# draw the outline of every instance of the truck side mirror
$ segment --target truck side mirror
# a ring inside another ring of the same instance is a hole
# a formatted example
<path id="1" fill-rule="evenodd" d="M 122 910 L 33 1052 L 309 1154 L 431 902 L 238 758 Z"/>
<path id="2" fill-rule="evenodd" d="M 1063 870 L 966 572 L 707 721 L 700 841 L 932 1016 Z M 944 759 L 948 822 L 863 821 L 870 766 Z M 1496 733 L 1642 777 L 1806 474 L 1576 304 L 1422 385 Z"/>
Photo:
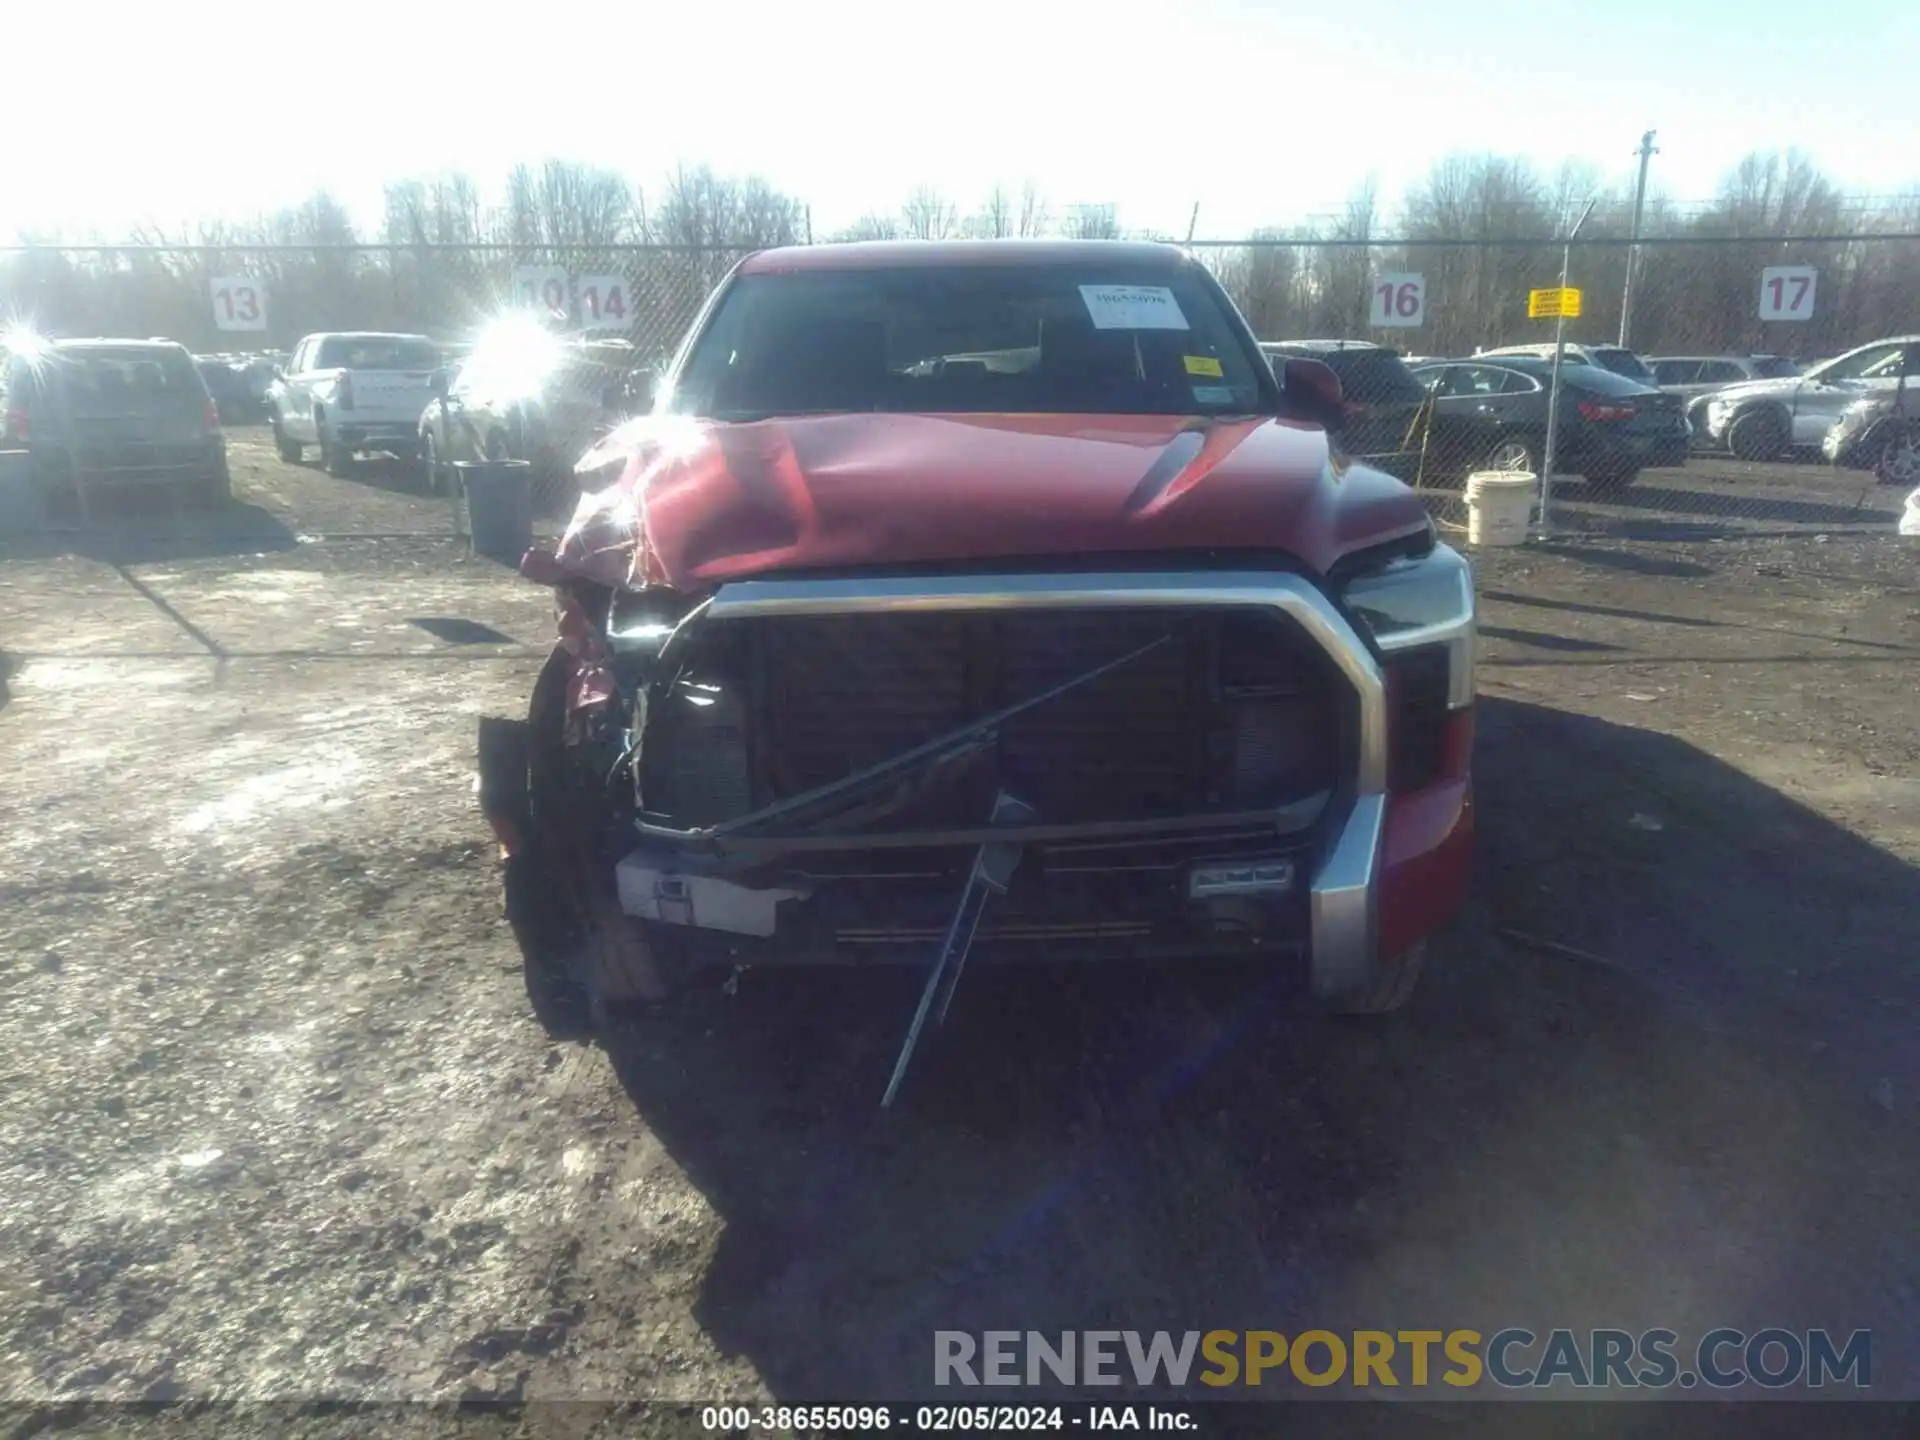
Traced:
<path id="1" fill-rule="evenodd" d="M 1320 424 L 1330 434 L 1336 434 L 1344 427 L 1346 416 L 1343 387 L 1337 373 L 1323 362 L 1301 357 L 1287 357 L 1277 360 L 1285 400 L 1290 413 Z"/>

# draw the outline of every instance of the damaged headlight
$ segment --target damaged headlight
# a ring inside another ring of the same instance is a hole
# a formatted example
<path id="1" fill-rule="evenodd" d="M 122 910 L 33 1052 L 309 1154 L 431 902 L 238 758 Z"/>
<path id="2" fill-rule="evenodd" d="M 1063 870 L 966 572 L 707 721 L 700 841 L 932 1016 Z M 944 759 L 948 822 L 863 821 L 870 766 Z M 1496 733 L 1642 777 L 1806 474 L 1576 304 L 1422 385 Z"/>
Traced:
<path id="1" fill-rule="evenodd" d="M 1438 543 L 1424 557 L 1399 559 L 1357 575 L 1340 590 L 1345 610 L 1371 636 L 1381 653 L 1387 695 L 1389 788 L 1399 793 L 1420 790 L 1461 766 L 1471 733 L 1471 708 L 1474 700 L 1476 606 L 1470 568 L 1460 554 Z"/>
<path id="2" fill-rule="evenodd" d="M 1476 610 L 1471 570 L 1464 558 L 1445 544 L 1438 544 L 1422 558 L 1397 560 L 1380 569 L 1358 575 L 1346 584 L 1341 597 L 1350 615 L 1369 632 L 1386 657 L 1434 646 L 1444 648 L 1449 657 L 1447 693 L 1449 707 L 1458 708 L 1472 703 L 1474 687 L 1474 634 Z"/>

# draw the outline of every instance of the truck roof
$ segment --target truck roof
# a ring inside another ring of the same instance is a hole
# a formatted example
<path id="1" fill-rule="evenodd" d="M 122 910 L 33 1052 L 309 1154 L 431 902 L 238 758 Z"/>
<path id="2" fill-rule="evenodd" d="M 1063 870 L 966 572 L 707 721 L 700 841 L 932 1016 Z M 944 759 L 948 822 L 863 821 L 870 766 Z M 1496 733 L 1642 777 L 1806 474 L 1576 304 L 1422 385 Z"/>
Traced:
<path id="1" fill-rule="evenodd" d="M 950 241 L 873 241 L 785 247 L 758 252 L 741 262 L 741 273 L 751 274 L 884 269 L 1114 263 L 1174 271 L 1192 263 L 1186 252 L 1171 244 L 1147 242 L 1005 239 Z"/>

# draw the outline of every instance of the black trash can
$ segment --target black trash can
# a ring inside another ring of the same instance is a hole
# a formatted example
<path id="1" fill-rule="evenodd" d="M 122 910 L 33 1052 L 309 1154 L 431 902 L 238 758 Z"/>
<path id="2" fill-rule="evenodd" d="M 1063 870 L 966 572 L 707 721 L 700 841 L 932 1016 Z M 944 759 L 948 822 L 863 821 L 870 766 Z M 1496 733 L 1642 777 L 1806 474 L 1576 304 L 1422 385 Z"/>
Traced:
<path id="1" fill-rule="evenodd" d="M 23 450 L 0 450 L 0 533 L 38 530 L 44 521 L 30 452 Z"/>
<path id="2" fill-rule="evenodd" d="M 531 464 L 523 459 L 479 462 L 454 462 L 460 531 L 468 538 L 470 553 L 516 567 L 532 542 Z"/>

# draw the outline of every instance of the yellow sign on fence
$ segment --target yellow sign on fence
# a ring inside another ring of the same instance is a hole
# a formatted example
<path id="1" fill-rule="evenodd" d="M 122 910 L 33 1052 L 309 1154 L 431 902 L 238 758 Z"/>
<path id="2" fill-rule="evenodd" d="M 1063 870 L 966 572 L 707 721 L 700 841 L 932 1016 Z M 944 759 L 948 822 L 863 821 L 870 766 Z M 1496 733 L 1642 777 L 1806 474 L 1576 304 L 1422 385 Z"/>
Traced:
<path id="1" fill-rule="evenodd" d="M 1580 316 L 1582 293 L 1579 289 L 1570 287 L 1555 287 L 1529 291 L 1528 314 L 1530 318 L 1553 318 L 1557 317 L 1576 318 Z"/>

